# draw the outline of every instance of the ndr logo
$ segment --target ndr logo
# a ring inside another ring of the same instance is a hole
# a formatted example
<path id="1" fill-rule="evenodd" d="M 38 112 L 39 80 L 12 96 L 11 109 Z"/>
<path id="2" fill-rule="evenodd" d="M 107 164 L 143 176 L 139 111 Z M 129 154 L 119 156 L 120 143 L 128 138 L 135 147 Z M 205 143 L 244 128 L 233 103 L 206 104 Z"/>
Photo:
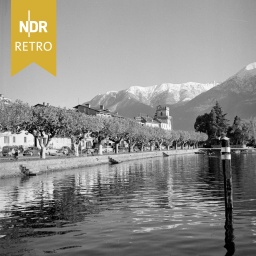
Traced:
<path id="1" fill-rule="evenodd" d="M 45 21 L 36 21 L 30 20 L 30 10 L 28 10 L 28 19 L 25 23 L 22 21 L 20 21 L 19 26 L 19 32 L 22 33 L 23 31 L 28 34 L 28 37 L 30 37 L 30 33 L 34 33 L 38 32 L 40 33 L 44 32 L 47 33 L 47 22 Z"/>

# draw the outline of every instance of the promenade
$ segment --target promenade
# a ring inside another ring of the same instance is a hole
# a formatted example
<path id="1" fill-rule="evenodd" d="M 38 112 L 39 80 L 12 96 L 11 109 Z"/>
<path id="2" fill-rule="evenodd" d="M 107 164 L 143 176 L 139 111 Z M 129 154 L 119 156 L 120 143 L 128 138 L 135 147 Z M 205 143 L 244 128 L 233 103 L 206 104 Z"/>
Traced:
<path id="1" fill-rule="evenodd" d="M 48 172 L 65 170 L 69 169 L 73 169 L 109 163 L 108 157 L 110 156 L 117 160 L 122 162 L 146 158 L 163 157 L 163 152 L 164 152 L 170 155 L 174 155 L 193 154 L 199 150 L 197 149 L 189 149 L 185 150 L 180 150 L 158 151 L 152 151 L 132 153 L 117 154 L 107 155 L 87 156 L 58 158 L 51 159 L 50 157 L 46 159 L 24 160 L 5 162 L 0 163 L 0 178 L 8 178 L 22 175 L 18 165 L 26 166 L 30 171 L 38 175 L 42 173 Z"/>

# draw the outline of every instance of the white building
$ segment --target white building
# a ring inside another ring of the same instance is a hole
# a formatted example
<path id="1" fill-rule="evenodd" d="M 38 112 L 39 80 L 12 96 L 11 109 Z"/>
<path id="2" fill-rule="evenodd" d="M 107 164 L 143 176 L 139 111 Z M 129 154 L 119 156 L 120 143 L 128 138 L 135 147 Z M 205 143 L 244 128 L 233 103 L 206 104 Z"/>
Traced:
<path id="1" fill-rule="evenodd" d="M 159 122 L 159 127 L 165 130 L 172 130 L 172 125 L 171 121 L 172 117 L 169 114 L 169 107 L 163 107 L 160 105 L 158 106 L 157 107 L 156 112 L 154 118 L 155 121 Z"/>
<path id="2" fill-rule="evenodd" d="M 172 124 L 171 120 L 172 118 L 169 114 L 169 107 L 163 107 L 160 105 L 158 106 L 157 107 L 156 112 L 154 118 L 144 115 L 141 115 L 137 117 L 135 117 L 135 120 L 143 125 L 145 125 L 151 127 L 159 127 L 165 130 L 172 130 Z"/>
<path id="3" fill-rule="evenodd" d="M 3 146 L 23 146 L 24 148 L 35 145 L 34 144 L 34 136 L 30 134 L 23 131 L 19 134 L 13 134 L 10 132 L 8 132 L 0 133 L 0 151 L 1 151 Z"/>

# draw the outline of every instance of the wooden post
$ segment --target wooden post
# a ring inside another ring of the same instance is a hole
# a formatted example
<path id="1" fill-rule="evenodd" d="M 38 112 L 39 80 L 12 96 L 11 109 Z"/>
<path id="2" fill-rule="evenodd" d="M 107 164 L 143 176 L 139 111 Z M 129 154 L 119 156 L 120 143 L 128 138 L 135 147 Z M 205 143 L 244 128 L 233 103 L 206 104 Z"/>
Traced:
<path id="1" fill-rule="evenodd" d="M 230 143 L 229 138 L 225 137 L 224 136 L 221 140 L 221 155 L 223 172 L 224 180 L 225 200 L 225 205 L 227 209 L 232 209 L 233 207 L 232 185 L 232 179 L 231 160 L 231 154 Z"/>
<path id="2" fill-rule="evenodd" d="M 232 219 L 233 211 L 233 206 L 232 185 L 232 180 L 231 159 L 231 154 L 230 143 L 229 138 L 225 137 L 224 136 L 221 140 L 221 155 L 223 172 L 224 180 L 224 184 L 225 206 L 225 238 L 225 246 L 224 246 L 227 250 L 227 254 L 225 255 L 233 255 L 235 251 L 234 237 L 233 230 L 234 232 L 233 225 L 233 217 Z"/>
<path id="3" fill-rule="evenodd" d="M 229 209 L 225 207 L 225 218 L 226 216 L 225 225 L 225 244 L 224 248 L 225 247 L 227 251 L 227 255 L 231 256 L 232 255 L 236 252 L 235 251 L 234 235 L 233 220 L 232 215 L 233 209 L 229 208 Z"/>

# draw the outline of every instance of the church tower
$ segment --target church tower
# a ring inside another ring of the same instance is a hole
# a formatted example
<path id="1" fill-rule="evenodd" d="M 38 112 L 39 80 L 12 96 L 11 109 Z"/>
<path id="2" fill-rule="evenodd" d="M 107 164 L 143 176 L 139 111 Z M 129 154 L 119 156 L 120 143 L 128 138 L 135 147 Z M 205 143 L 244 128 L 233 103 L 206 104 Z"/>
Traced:
<path id="1" fill-rule="evenodd" d="M 165 106 L 158 105 L 156 109 L 156 114 L 155 112 L 154 120 L 158 122 L 159 123 L 159 127 L 166 130 L 172 130 L 172 125 L 171 121 L 172 117 L 169 114 L 169 107 Z"/>
<path id="2" fill-rule="evenodd" d="M 157 107 L 155 117 L 155 118 L 162 119 L 168 119 L 169 115 L 169 107 L 163 107 L 160 105 L 158 106 Z"/>

